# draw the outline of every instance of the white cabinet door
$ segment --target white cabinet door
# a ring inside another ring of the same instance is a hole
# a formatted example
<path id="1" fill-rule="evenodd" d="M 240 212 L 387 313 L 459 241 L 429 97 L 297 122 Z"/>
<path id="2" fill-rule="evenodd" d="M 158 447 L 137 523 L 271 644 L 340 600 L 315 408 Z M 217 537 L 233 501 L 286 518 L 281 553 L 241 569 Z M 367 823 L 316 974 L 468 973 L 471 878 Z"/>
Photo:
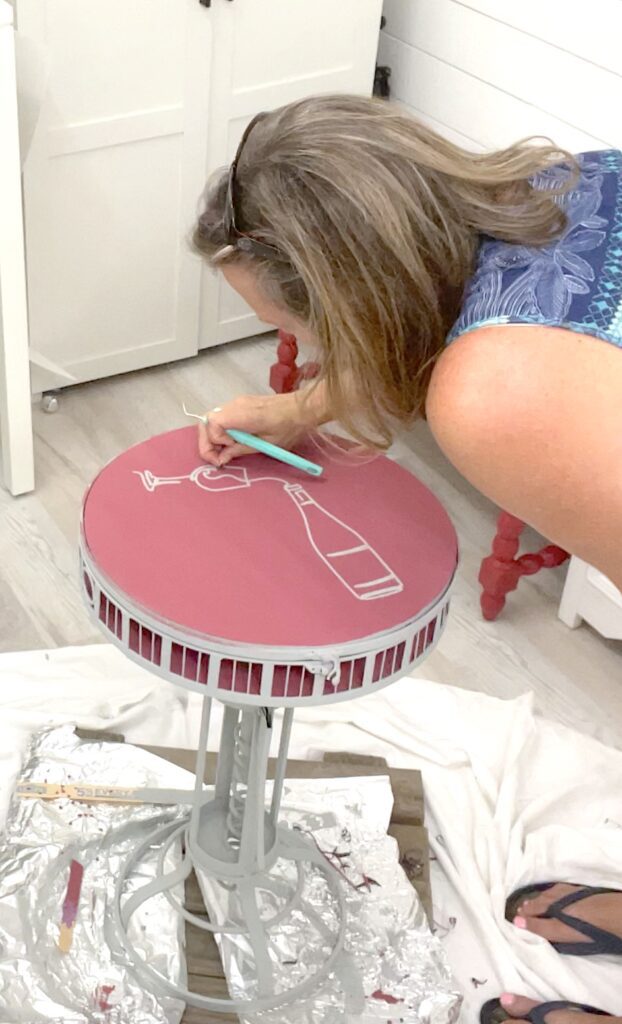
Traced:
<path id="1" fill-rule="evenodd" d="M 3 483 L 14 496 L 34 488 L 34 469 L 29 364 L 20 159 L 17 116 L 13 10 L 9 4 L 0 0 L 0 455 Z"/>
<path id="2" fill-rule="evenodd" d="M 212 0 L 214 39 L 210 116 L 208 169 L 210 173 L 231 161 L 245 126 L 257 112 L 271 109 L 312 94 L 335 92 L 371 94 L 373 82 L 383 0 Z M 200 346 L 205 347 L 267 330 L 225 282 L 206 268 L 203 273 Z"/>
<path id="3" fill-rule="evenodd" d="M 16 0 L 22 127 L 28 148 L 24 166 L 24 182 L 30 337 L 32 349 L 82 381 L 134 369 L 196 353 L 201 266 L 186 244 L 205 177 L 211 49 L 211 12 L 194 0 Z"/>

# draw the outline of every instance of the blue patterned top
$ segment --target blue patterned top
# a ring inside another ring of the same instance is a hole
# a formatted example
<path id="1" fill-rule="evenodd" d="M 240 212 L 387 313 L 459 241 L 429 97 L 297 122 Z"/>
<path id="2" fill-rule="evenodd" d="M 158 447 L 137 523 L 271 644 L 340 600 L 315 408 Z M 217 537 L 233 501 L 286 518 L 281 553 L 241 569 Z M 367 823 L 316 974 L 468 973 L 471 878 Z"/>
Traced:
<path id="1" fill-rule="evenodd" d="M 462 334 L 485 325 L 508 324 L 532 324 L 560 327 L 601 338 L 622 347 L 622 151 L 610 150 L 580 154 L 577 158 L 582 176 L 571 190 L 555 199 L 568 215 L 568 223 L 561 237 L 543 247 L 532 247 L 484 237 L 479 249 L 475 271 L 466 288 L 460 315 L 446 339 L 450 342 Z M 532 181 L 537 189 L 549 190 L 565 180 L 568 172 L 562 167 L 553 167 L 537 174 Z"/>

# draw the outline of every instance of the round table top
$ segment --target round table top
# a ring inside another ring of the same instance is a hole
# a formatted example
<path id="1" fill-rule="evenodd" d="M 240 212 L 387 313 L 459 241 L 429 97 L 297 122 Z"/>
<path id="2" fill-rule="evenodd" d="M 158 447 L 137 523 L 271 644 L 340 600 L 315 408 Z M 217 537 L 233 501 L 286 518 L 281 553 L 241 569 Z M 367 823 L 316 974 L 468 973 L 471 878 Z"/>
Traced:
<path id="1" fill-rule="evenodd" d="M 457 539 L 449 518 L 436 497 L 408 471 L 386 457 L 363 457 L 308 443 L 297 449 L 306 457 L 325 466 L 323 476 L 316 479 L 260 454 L 244 457 L 219 470 L 202 462 L 197 450 L 196 428 L 188 427 L 158 435 L 125 451 L 102 470 L 85 496 L 82 537 L 89 557 L 120 595 L 170 627 L 240 644 L 311 647 L 336 645 L 376 634 L 410 621 L 439 599 L 451 583 L 457 563 Z"/>

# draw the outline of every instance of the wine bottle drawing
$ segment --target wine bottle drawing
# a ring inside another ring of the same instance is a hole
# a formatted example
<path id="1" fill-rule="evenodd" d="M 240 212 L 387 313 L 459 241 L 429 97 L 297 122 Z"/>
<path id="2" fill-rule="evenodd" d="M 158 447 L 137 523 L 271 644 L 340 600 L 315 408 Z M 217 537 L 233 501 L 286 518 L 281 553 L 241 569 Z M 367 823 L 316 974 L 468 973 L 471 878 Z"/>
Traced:
<path id="1" fill-rule="evenodd" d="M 148 492 L 152 493 L 160 486 L 177 485 L 189 482 L 211 493 L 247 488 L 256 483 L 265 482 L 279 483 L 297 509 L 301 517 L 310 546 L 318 557 L 354 598 L 363 601 L 379 600 L 403 591 L 403 582 L 380 555 L 361 534 L 326 509 L 305 490 L 302 485 L 289 483 L 284 478 L 268 476 L 250 477 L 246 469 L 239 467 L 220 469 L 203 465 L 186 475 L 157 477 L 148 470 L 135 472 Z"/>
<path id="2" fill-rule="evenodd" d="M 362 535 L 321 506 L 300 484 L 286 484 L 284 489 L 298 509 L 302 517 L 310 544 L 318 556 L 349 591 L 359 600 L 375 600 L 403 591 L 403 583 Z"/>

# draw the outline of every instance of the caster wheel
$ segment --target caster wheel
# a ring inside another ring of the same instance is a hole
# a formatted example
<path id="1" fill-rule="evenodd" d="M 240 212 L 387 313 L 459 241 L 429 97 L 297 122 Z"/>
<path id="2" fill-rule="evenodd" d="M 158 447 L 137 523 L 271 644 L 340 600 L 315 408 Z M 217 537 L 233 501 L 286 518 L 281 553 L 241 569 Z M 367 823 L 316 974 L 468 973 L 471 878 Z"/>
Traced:
<path id="1" fill-rule="evenodd" d="M 51 393 L 44 394 L 41 402 L 43 411 L 50 414 L 58 412 L 59 406 L 59 398 L 55 393 L 49 392 Z"/>

